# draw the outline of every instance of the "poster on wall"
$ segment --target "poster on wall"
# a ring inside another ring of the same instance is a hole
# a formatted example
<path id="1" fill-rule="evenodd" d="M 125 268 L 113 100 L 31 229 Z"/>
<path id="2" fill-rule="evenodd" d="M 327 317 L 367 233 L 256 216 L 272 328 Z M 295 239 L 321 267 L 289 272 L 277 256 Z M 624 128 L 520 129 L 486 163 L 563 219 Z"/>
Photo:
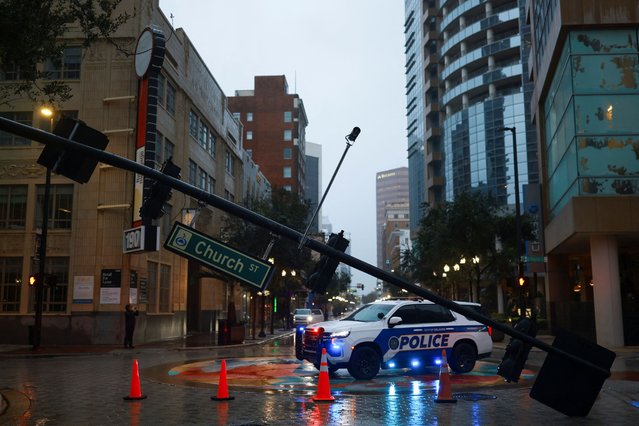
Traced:
<path id="1" fill-rule="evenodd" d="M 121 295 L 121 269 L 103 269 L 101 272 L 100 297 L 100 304 L 119 304 Z"/>
<path id="2" fill-rule="evenodd" d="M 94 276 L 74 276 L 73 287 L 73 304 L 93 304 Z"/>
<path id="3" fill-rule="evenodd" d="M 130 274 L 129 298 L 129 304 L 137 304 L 138 302 L 138 298 L 137 281 L 138 277 L 136 271 L 131 271 Z"/>
<path id="4" fill-rule="evenodd" d="M 144 304 L 148 303 L 147 298 L 147 278 L 140 278 L 139 281 L 138 304 Z"/>

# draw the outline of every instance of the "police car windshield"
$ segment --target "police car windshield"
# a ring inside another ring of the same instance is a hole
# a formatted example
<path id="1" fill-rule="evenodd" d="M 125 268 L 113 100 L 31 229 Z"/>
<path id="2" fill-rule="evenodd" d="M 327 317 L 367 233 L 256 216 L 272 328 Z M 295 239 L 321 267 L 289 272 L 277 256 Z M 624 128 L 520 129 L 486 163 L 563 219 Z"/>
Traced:
<path id="1" fill-rule="evenodd" d="M 368 304 L 357 310 L 342 320 L 368 322 L 373 322 L 378 321 L 384 317 L 395 305 L 389 304 Z"/>

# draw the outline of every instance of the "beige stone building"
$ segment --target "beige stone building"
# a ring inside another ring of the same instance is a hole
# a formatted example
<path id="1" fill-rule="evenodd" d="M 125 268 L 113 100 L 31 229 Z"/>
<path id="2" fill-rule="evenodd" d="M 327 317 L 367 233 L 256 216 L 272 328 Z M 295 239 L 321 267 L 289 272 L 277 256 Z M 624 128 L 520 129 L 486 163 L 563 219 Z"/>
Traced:
<path id="1" fill-rule="evenodd" d="M 133 173 L 100 163 L 87 184 L 79 184 L 53 173 L 51 184 L 52 213 L 49 220 L 45 271 L 58 277 L 58 286 L 45 288 L 42 344 L 86 343 L 105 344 L 122 343 L 124 331 L 123 307 L 129 302 L 138 305 L 141 311 L 133 341 L 140 343 L 178 337 L 189 331 L 215 331 L 219 319 L 226 318 L 228 302 L 236 302 L 239 318 L 246 318 L 248 295 L 237 285 L 163 249 L 153 252 L 123 253 L 123 232 L 133 227 L 135 209 Z M 181 179 L 209 192 L 240 202 L 243 190 L 241 125 L 227 109 L 227 98 L 183 30 L 174 30 L 159 8 L 158 1 L 125 0 L 121 6 L 136 14 L 113 37 L 120 49 L 102 39 L 87 49 L 81 47 L 80 34 L 72 30 L 66 34 L 67 46 L 58 61 L 41 64 L 72 88 L 73 98 L 56 111 L 54 121 L 63 113 L 76 117 L 109 137 L 107 151 L 131 159 L 136 159 L 136 130 L 139 80 L 134 67 L 136 40 L 144 29 L 152 26 L 164 34 L 166 50 L 158 82 L 157 130 L 155 143 L 157 168 L 170 156 L 181 169 Z M 34 288 L 28 285 L 28 277 L 38 269 L 37 250 L 46 170 L 36 162 L 43 145 L 3 132 L 0 137 L 0 330 L 0 343 L 28 343 L 34 322 Z M 154 223 L 160 226 L 162 243 L 174 220 L 190 223 L 198 201 L 174 190 L 166 214 Z M 39 113 L 41 105 L 16 100 L 11 106 L 0 106 L 0 115 L 47 130 L 53 124 Z M 214 237 L 219 237 L 222 211 L 203 206 L 193 223 L 196 229 Z M 0 77 L 5 82 L 16 76 L 1 72 Z"/>

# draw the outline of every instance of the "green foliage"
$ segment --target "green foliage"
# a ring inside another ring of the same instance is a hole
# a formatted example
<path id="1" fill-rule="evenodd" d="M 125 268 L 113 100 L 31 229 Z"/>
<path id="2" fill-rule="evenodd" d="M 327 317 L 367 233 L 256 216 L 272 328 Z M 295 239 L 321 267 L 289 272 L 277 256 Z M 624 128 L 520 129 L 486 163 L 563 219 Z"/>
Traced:
<path id="1" fill-rule="evenodd" d="M 270 291 L 276 294 L 283 294 L 284 286 L 300 285 L 304 278 L 302 272 L 309 269 L 310 261 L 310 249 L 305 247 L 299 250 L 296 242 L 273 235 L 269 231 L 254 224 L 233 216 L 224 217 L 223 239 L 231 246 L 257 257 L 261 258 L 272 239 L 274 243 L 268 257 L 274 259 L 277 270 L 276 275 L 269 287 Z M 290 191 L 275 187 L 269 199 L 246 200 L 247 207 L 255 212 L 278 222 L 290 228 L 303 232 L 305 228 L 309 210 L 309 204 Z M 296 271 L 296 278 L 283 280 L 276 277 L 283 270 Z"/>
<path id="2" fill-rule="evenodd" d="M 15 72 L 14 77 L 9 78 L 5 76 L 0 87 L 0 104 L 10 104 L 16 100 L 26 98 L 36 103 L 50 105 L 57 107 L 71 98 L 71 91 L 68 85 L 62 81 L 48 80 L 41 64 L 48 59 L 60 57 L 65 46 L 64 40 L 59 38 L 68 30 L 70 22 L 79 25 L 84 36 L 83 47 L 88 47 L 101 37 L 111 41 L 110 36 L 116 29 L 131 17 L 127 12 L 116 14 L 115 10 L 122 0 L 0 0 L 0 67 L 3 74 L 10 71 Z"/>
<path id="3" fill-rule="evenodd" d="M 413 251 L 407 259 L 414 280 L 418 281 L 432 288 L 441 288 L 451 284 L 448 279 L 444 281 L 441 276 L 445 264 L 452 268 L 463 256 L 467 262 L 461 269 L 457 276 L 462 283 L 475 282 L 479 283 L 483 277 L 490 277 L 493 282 L 498 282 L 499 278 L 512 275 L 515 268 L 515 242 L 516 238 L 515 215 L 496 205 L 493 199 L 481 193 L 463 193 L 455 198 L 454 202 L 446 202 L 429 209 L 427 215 L 422 219 Z M 531 234 L 531 227 L 527 217 L 522 216 L 522 238 L 529 238 Z M 470 260 L 475 256 L 479 257 L 479 264 L 472 264 Z M 453 270 L 446 274 L 450 277 L 455 277 Z"/>

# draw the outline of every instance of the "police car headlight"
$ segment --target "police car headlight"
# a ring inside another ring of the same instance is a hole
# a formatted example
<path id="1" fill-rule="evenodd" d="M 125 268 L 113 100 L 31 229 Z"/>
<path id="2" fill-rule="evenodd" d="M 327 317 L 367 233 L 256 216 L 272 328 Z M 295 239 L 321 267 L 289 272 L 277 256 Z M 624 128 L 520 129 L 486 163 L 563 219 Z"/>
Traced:
<path id="1" fill-rule="evenodd" d="M 349 330 L 345 330 L 340 332 L 332 333 L 331 336 L 333 338 L 344 338 L 348 336 L 349 336 L 350 332 Z"/>

